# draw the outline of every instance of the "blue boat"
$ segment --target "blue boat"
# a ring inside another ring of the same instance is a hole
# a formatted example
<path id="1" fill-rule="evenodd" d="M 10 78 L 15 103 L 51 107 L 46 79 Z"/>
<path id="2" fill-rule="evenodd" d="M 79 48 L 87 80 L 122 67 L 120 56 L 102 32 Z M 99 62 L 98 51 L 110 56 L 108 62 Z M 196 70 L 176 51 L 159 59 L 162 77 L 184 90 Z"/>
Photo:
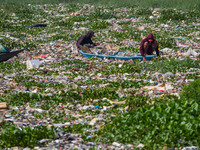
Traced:
<path id="1" fill-rule="evenodd" d="M 118 52 L 113 55 L 106 55 L 96 54 L 92 54 L 86 53 L 81 50 L 79 50 L 79 53 L 84 57 L 90 57 L 105 58 L 109 58 L 123 60 L 132 60 L 130 59 L 134 60 L 138 59 L 143 60 L 143 57 L 141 56 L 116 56 L 121 52 Z M 147 59 L 145 60 L 150 60 L 154 57 L 157 57 L 157 55 L 149 55 L 145 57 Z"/>

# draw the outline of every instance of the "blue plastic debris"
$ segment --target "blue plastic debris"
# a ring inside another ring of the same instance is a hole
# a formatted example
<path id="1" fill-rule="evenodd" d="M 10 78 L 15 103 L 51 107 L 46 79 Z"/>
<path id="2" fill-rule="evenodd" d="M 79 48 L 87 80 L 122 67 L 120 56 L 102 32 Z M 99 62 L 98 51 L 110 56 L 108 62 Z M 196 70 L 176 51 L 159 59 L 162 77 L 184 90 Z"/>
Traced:
<path id="1" fill-rule="evenodd" d="M 92 138 L 92 136 L 90 135 L 88 135 L 87 138 Z"/>
<path id="2" fill-rule="evenodd" d="M 94 107 L 100 109 L 99 105 L 97 105 Z"/>

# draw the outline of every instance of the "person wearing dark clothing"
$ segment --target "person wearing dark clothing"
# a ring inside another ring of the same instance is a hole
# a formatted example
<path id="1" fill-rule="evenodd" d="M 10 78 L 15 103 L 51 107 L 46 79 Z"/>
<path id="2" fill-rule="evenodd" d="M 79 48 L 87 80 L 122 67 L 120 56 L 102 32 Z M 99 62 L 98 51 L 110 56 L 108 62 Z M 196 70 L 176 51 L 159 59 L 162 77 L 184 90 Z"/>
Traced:
<path id="1" fill-rule="evenodd" d="M 140 46 L 140 53 L 143 58 L 143 61 L 147 61 L 146 60 L 145 56 L 150 55 L 152 55 L 154 50 L 156 51 L 157 56 L 159 56 L 158 44 L 156 40 L 156 38 L 155 40 L 152 33 L 148 33 L 150 34 L 146 37 L 148 38 L 143 39 Z"/>
<path id="2" fill-rule="evenodd" d="M 87 34 L 80 37 L 79 38 L 77 41 L 76 45 L 79 51 L 80 49 L 80 47 L 85 45 L 88 44 L 95 46 L 99 44 L 97 43 L 92 43 L 94 42 L 90 39 L 93 37 L 94 37 L 94 32 L 90 30 L 90 32 L 89 30 Z"/>

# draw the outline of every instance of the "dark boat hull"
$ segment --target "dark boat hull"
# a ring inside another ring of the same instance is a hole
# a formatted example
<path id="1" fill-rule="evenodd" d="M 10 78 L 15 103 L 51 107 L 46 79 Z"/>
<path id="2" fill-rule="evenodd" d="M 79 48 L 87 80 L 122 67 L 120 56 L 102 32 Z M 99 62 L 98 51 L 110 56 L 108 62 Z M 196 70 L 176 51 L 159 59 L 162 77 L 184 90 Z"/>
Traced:
<path id="1" fill-rule="evenodd" d="M 7 53 L 0 53 L 0 62 L 6 61 L 15 56 L 21 52 L 25 50 L 23 49 L 19 49 L 17 50 L 13 50 Z"/>

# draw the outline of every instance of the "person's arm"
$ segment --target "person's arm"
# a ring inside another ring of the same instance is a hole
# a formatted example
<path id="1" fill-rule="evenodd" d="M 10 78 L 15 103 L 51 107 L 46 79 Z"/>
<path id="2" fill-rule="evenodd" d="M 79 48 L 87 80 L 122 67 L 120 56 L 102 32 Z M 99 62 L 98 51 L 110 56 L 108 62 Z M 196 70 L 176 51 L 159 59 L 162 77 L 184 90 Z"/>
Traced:
<path id="1" fill-rule="evenodd" d="M 95 44 L 91 39 L 92 38 L 88 38 L 88 43 L 92 45 L 96 45 Z"/>
<path id="2" fill-rule="evenodd" d="M 158 44 L 156 40 L 155 43 L 156 41 L 156 43 L 155 47 L 156 45 L 155 50 L 158 57 L 159 55 Z"/>
<path id="3" fill-rule="evenodd" d="M 79 50 L 80 50 L 79 44 L 80 46 L 84 38 L 82 35 L 77 41 L 76 45 Z"/>
<path id="4" fill-rule="evenodd" d="M 145 56 L 141 56 L 143 57 L 143 61 L 147 61 L 146 60 Z"/>
<path id="5" fill-rule="evenodd" d="M 96 46 L 100 45 L 100 43 L 94 43 L 95 47 Z"/>
<path id="6" fill-rule="evenodd" d="M 143 61 L 146 61 L 144 47 L 144 41 L 142 41 L 140 47 L 140 53 L 143 58 Z"/>
<path id="7" fill-rule="evenodd" d="M 157 56 L 161 56 L 159 54 L 158 46 L 157 45 L 156 52 Z"/>
<path id="8" fill-rule="evenodd" d="M 142 41 L 140 47 L 140 52 L 141 56 L 144 56 L 144 45 Z"/>
<path id="9" fill-rule="evenodd" d="M 89 40 L 89 44 L 94 45 L 92 46 L 97 46 L 101 44 L 97 42 L 94 43 L 90 38 Z"/>

